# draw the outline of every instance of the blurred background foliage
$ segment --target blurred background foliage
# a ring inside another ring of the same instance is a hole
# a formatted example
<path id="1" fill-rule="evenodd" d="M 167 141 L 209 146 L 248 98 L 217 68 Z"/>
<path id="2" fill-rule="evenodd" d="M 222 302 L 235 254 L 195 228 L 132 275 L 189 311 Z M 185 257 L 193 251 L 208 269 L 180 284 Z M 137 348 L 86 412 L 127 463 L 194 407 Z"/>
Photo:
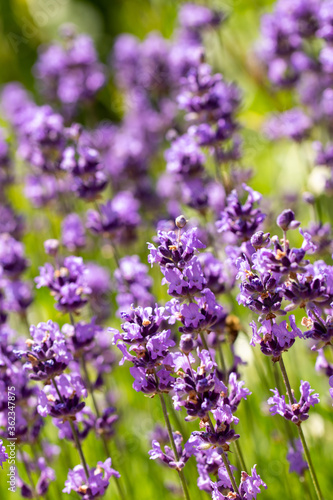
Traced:
<path id="1" fill-rule="evenodd" d="M 267 209 L 276 212 L 288 207 L 290 196 L 299 193 L 306 188 L 306 169 L 304 155 L 309 153 L 306 145 L 302 148 L 286 142 L 271 144 L 262 136 L 261 127 L 268 113 L 288 109 L 293 104 L 287 92 L 276 95 L 272 93 L 256 58 L 253 47 L 259 32 L 260 16 L 271 9 L 272 0 L 231 0 L 204 3 L 225 11 L 229 16 L 218 32 L 208 33 L 206 43 L 208 57 L 216 71 L 221 71 L 227 79 L 237 81 L 245 96 L 239 118 L 243 126 L 244 152 L 243 165 L 253 167 L 255 174 L 252 186 L 270 197 Z M 122 32 L 132 33 L 142 39 L 151 31 L 159 31 L 166 37 L 170 37 L 174 28 L 180 2 L 172 0 L 0 0 L 0 84 L 15 80 L 22 82 L 39 100 L 32 73 L 32 67 L 36 60 L 38 47 L 55 39 L 62 23 L 75 22 L 79 31 L 89 33 L 94 39 L 102 61 L 107 62 L 115 37 Z M 238 414 L 242 448 L 249 468 L 257 462 L 258 471 L 269 488 L 259 496 L 263 500 L 311 498 L 309 476 L 305 490 L 295 474 L 289 474 L 286 459 L 287 447 L 283 436 L 284 424 L 281 417 L 270 417 L 265 402 L 270 394 L 269 389 L 275 387 L 273 369 L 269 361 L 257 349 L 249 348 L 249 338 L 243 333 L 237 341 L 236 351 L 249 362 L 244 371 L 245 384 L 253 393 L 246 403 L 242 403 Z M 149 459 L 147 453 L 150 448 L 148 434 L 156 421 L 163 422 L 158 400 L 146 398 L 131 389 L 132 381 L 127 366 L 116 368 L 110 379 L 110 386 L 115 392 L 115 403 L 121 416 L 113 448 L 114 467 L 122 473 L 130 500 L 170 500 L 177 497 L 168 490 L 168 482 L 177 488 L 178 484 L 173 471 L 165 469 Z M 299 342 L 285 358 L 293 387 L 298 388 L 300 379 L 306 379 L 321 396 L 322 403 L 304 426 L 322 488 L 327 495 L 333 490 L 332 418 L 328 419 L 331 409 L 326 379 L 314 371 L 315 355 L 310 353 L 304 343 Z M 15 207 L 27 216 L 28 230 L 25 238 L 26 252 L 33 264 L 26 277 L 34 278 L 39 264 L 44 261 L 43 239 L 55 236 L 59 230 L 60 219 L 52 212 L 34 210 L 23 197 L 19 187 L 14 187 L 11 194 Z M 63 443 L 63 448 L 55 467 L 59 486 L 52 485 L 47 497 L 50 500 L 69 497 L 60 491 L 67 475 L 68 468 L 78 463 L 76 451 L 71 443 Z M 55 311 L 48 291 L 38 290 L 29 318 L 31 323 L 52 319 L 61 323 L 68 321 Z M 121 109 L 113 104 L 119 98 L 111 76 L 110 83 L 99 95 L 98 119 L 121 120 Z M 83 447 L 91 466 L 104 457 L 102 443 L 91 434 Z M 208 495 L 196 489 L 196 471 L 192 458 L 185 470 L 189 479 L 192 500 L 206 499 Z M 227 306 L 240 316 L 245 332 L 249 331 L 250 315 L 231 297 Z M 0 499 L 17 499 L 20 495 L 7 492 L 6 466 L 0 477 Z M 132 253 L 139 253 L 145 263 L 147 257 L 146 242 L 152 234 L 142 234 Z M 113 270 L 113 261 L 97 248 L 88 256 Z M 152 269 L 157 297 L 162 303 L 166 296 L 165 287 L 159 287 L 160 273 L 158 269 Z M 189 436 L 192 424 L 184 424 L 181 415 L 172 414 L 173 427 L 187 429 L 185 435 Z M 304 206 L 304 212 L 296 216 L 306 225 L 311 215 Z M 56 443 L 57 433 L 50 423 L 45 432 Z M 46 225 L 48 232 L 36 242 L 36 230 Z M 114 485 L 106 493 L 106 499 L 118 499 Z M 160 157 L 156 162 L 156 169 L 164 169 L 163 161 Z M 118 320 L 112 317 L 109 323 L 117 327 Z M 17 329 L 23 329 L 21 324 L 13 324 Z"/>

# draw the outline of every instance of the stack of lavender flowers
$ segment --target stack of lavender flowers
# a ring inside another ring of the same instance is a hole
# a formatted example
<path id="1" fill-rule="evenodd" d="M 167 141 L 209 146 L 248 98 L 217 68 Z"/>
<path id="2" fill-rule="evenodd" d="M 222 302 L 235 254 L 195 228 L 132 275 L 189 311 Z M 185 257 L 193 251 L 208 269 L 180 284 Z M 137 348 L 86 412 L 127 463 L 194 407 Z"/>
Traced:
<path id="1" fill-rule="evenodd" d="M 169 39 L 154 31 L 142 40 L 125 32 L 116 38 L 107 62 L 102 63 L 92 38 L 68 23 L 60 28 L 58 39 L 40 48 L 32 71 L 39 95 L 32 95 L 18 82 L 7 83 L 1 91 L 0 170 L 0 467 L 10 475 L 9 487 L 23 498 L 61 498 L 63 493 L 84 500 L 113 497 L 118 500 L 160 497 L 171 499 L 252 500 L 270 498 L 328 498 L 328 468 L 331 460 L 323 454 L 327 446 L 333 395 L 333 294 L 332 235 L 327 198 L 332 189 L 333 146 L 330 142 L 333 82 L 333 5 L 331 0 L 278 0 L 271 14 L 263 15 L 258 51 L 274 91 L 290 92 L 294 106 L 270 118 L 264 128 L 270 140 L 289 139 L 305 150 L 308 140 L 314 140 L 315 164 L 327 167 L 323 192 L 304 192 L 303 200 L 311 209 L 311 220 L 302 211 L 304 202 L 282 207 L 280 193 L 263 196 L 253 170 L 246 167 L 243 86 L 226 78 L 206 47 L 222 42 L 220 37 L 228 22 L 227 14 L 197 3 L 183 3 Z"/>

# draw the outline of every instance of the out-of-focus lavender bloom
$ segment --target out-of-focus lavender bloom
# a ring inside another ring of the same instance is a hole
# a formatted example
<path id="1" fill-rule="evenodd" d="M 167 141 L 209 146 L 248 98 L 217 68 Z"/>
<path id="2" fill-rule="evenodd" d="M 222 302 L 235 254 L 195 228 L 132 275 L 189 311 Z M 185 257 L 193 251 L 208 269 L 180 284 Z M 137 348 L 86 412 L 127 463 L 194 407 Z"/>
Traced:
<path id="1" fill-rule="evenodd" d="M 318 349 L 318 351 L 315 368 L 317 372 L 323 372 L 326 376 L 331 377 L 333 374 L 333 364 L 328 362 L 327 358 L 326 360 L 325 354 L 323 349 Z"/>
<path id="2" fill-rule="evenodd" d="M 322 253 L 326 251 L 331 251 L 333 242 L 332 234 L 331 230 L 331 226 L 328 222 L 324 224 L 320 222 L 311 222 L 306 230 L 308 234 L 310 234 L 312 241 L 316 248 L 316 253 L 318 254 Z"/>
<path id="3" fill-rule="evenodd" d="M 203 271 L 206 281 L 206 285 L 215 295 L 222 293 L 231 286 L 231 281 L 229 276 L 226 271 L 225 267 L 222 261 L 213 256 L 213 254 L 209 252 L 205 252 L 207 253 L 202 253 L 197 257 L 202 267 Z"/>
<path id="4" fill-rule="evenodd" d="M 154 296 L 150 293 L 152 285 L 152 280 L 148 274 L 148 267 L 142 263 L 137 255 L 120 258 L 119 266 L 114 273 L 114 279 L 116 280 L 117 290 L 117 301 L 119 308 L 119 312 L 128 311 L 131 307 L 144 306 L 152 306 L 154 303 Z"/>
<path id="5" fill-rule="evenodd" d="M 310 407 L 319 403 L 319 394 L 310 394 L 314 391 L 310 387 L 310 383 L 301 381 L 300 391 L 302 395 L 298 403 L 294 396 L 294 401 L 290 404 L 286 403 L 284 394 L 281 397 L 277 389 L 272 390 L 274 396 L 268 399 L 268 404 L 271 405 L 270 412 L 273 415 L 280 414 L 280 415 L 298 425 L 309 418 L 309 414 L 308 414 Z"/>
<path id="6" fill-rule="evenodd" d="M 37 175 L 31 175 L 27 176 L 24 191 L 25 195 L 31 202 L 36 208 L 40 208 L 46 205 L 50 202 L 56 198 L 58 191 L 58 185 L 56 180 L 53 176 L 45 174 Z"/>
<path id="7" fill-rule="evenodd" d="M 65 147 L 66 141 L 64 123 L 63 117 L 59 114 L 54 112 L 51 107 L 46 105 L 37 108 L 31 118 L 27 120 L 20 130 L 20 141 L 18 151 L 19 155 L 25 160 L 32 164 L 38 171 L 53 173 L 59 170 L 62 156 Z"/>
<path id="8" fill-rule="evenodd" d="M 76 213 L 72 213 L 65 217 L 62 223 L 62 243 L 68 250 L 72 252 L 76 250 L 85 246 L 86 242 L 85 231 L 84 226 L 82 222 L 80 217 Z"/>
<path id="9" fill-rule="evenodd" d="M 103 234 L 113 238 L 117 241 L 124 242 L 129 238 L 133 237 L 133 232 L 140 222 L 140 216 L 138 212 L 139 207 L 139 203 L 129 191 L 119 193 L 105 204 L 101 205 L 99 212 L 90 209 L 87 213 L 87 219 L 86 226 L 93 232 L 99 234 Z"/>
<path id="10" fill-rule="evenodd" d="M 96 421 L 95 427 L 98 434 L 107 437 L 109 440 L 115 433 L 115 425 L 119 418 L 119 417 L 116 413 L 116 408 L 112 407 L 109 407 L 104 410 L 102 415 Z"/>
<path id="11" fill-rule="evenodd" d="M 32 289 L 30 283 L 16 280 L 17 281 L 8 281 L 4 289 L 5 294 L 4 301 L 4 306 L 7 311 L 10 312 L 24 313 L 33 301 Z"/>
<path id="12" fill-rule="evenodd" d="M 270 118 L 265 125 L 265 131 L 268 137 L 272 140 L 278 140 L 282 138 L 288 138 L 299 142 L 307 137 L 312 126 L 312 122 L 308 115 L 305 114 L 302 110 L 295 108 Z"/>
<path id="13" fill-rule="evenodd" d="M 86 438 L 91 430 L 95 428 L 96 422 L 96 417 L 90 409 L 89 407 L 85 406 L 82 410 L 75 415 L 75 421 L 73 421 L 74 427 L 79 439 L 82 441 Z M 53 421 L 54 425 L 59 429 L 59 439 L 65 439 L 70 441 L 75 442 L 71 426 L 68 420 L 62 420 L 58 418 L 54 418 Z"/>
<path id="14" fill-rule="evenodd" d="M 0 272 L 4 277 L 13 278 L 17 277 L 26 269 L 27 265 L 27 261 L 24 255 L 24 247 L 22 243 L 16 240 L 7 233 L 2 233 L 0 236 Z"/>
<path id="15" fill-rule="evenodd" d="M 88 480 L 86 477 L 84 469 L 82 465 L 75 466 L 73 470 L 69 470 L 68 475 L 63 492 L 69 494 L 73 491 L 79 494 L 83 500 L 89 500 L 100 497 L 104 495 L 109 485 L 111 476 L 120 477 L 119 473 L 111 467 L 111 458 L 107 458 L 104 462 L 98 462 L 96 468 L 90 469 Z"/>
<path id="16" fill-rule="evenodd" d="M 22 216 L 15 213 L 11 206 L 8 204 L 0 204 L 0 233 L 7 233 L 16 239 L 20 239 L 24 228 L 24 220 Z"/>
<path id="17" fill-rule="evenodd" d="M 8 454 L 7 454 L 5 446 L 4 447 L 3 442 L 4 441 L 0 440 L 0 465 L 2 469 L 3 467 L 3 463 L 5 463 L 8 459 Z"/>
<path id="18" fill-rule="evenodd" d="M 305 469 L 308 469 L 308 464 L 303 458 L 303 449 L 301 441 L 298 439 L 293 441 L 293 443 L 289 443 L 289 448 L 287 456 L 287 459 L 290 465 L 289 468 L 289 473 L 294 472 L 300 476 L 304 476 Z"/>
<path id="19" fill-rule="evenodd" d="M 175 174 L 181 178 L 184 176 L 188 176 L 200 173 L 203 171 L 203 165 L 205 158 L 201 150 L 191 136 L 187 135 L 183 135 L 172 142 L 170 149 L 166 151 L 165 156 L 167 163 L 167 171 L 171 174 Z"/>
<path id="20" fill-rule="evenodd" d="M 329 392 L 332 399 L 333 399 L 333 377 L 332 375 L 329 379 L 329 383 L 330 387 Z"/>
<path id="21" fill-rule="evenodd" d="M 191 3 L 185 3 L 181 8 L 178 15 L 179 22 L 182 27 L 189 30 L 199 31 L 204 28 L 211 26 L 216 26 L 220 24 L 224 17 L 222 12 L 214 11 L 205 6 L 200 5 Z"/>
<path id="22" fill-rule="evenodd" d="M 88 286 L 91 290 L 91 295 L 96 296 L 108 293 L 111 289 L 111 285 L 110 274 L 107 269 L 92 262 L 88 262 L 86 266 L 87 270 L 86 275 L 86 281 Z"/>
<path id="23" fill-rule="evenodd" d="M 34 72 L 40 83 L 42 90 L 49 99 L 60 101 L 67 113 L 72 114 L 76 111 L 78 106 L 84 101 L 91 100 L 104 84 L 106 79 L 104 66 L 98 62 L 97 54 L 92 40 L 88 35 L 82 34 L 76 35 L 73 30 L 71 35 L 66 37 L 66 44 L 63 46 L 55 44 L 46 47 L 42 47 L 38 60 L 34 68 Z"/>

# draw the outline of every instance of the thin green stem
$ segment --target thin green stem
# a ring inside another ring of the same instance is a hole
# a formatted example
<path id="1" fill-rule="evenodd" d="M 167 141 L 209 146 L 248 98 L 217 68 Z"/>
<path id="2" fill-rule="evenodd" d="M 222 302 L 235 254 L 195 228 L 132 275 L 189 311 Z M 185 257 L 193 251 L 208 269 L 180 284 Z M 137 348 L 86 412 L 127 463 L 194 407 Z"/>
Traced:
<path id="1" fill-rule="evenodd" d="M 292 424 L 288 421 L 284 419 L 283 420 L 285 425 L 286 433 L 291 445 L 294 449 L 296 449 L 295 447 L 294 438 L 291 427 Z M 277 370 L 277 366 L 274 362 L 273 369 L 274 377 L 276 386 L 280 394 L 282 393 L 279 375 Z"/>
<path id="2" fill-rule="evenodd" d="M 175 457 L 177 461 L 179 461 L 179 457 L 174 440 L 171 426 L 166 405 L 163 394 L 159 392 L 159 396 L 161 403 L 162 409 L 169 437 L 172 449 Z M 185 499 L 190 500 L 190 498 L 184 474 L 182 470 L 177 470 L 182 486 Z"/>
<path id="3" fill-rule="evenodd" d="M 86 479 L 89 480 L 89 472 L 85 458 L 83 452 L 79 438 L 76 430 L 72 420 L 69 417 L 68 421 L 70 425 L 76 447 L 80 456 L 81 463 L 84 469 L 85 475 L 86 475 Z M 62 403 L 64 403 L 64 400 L 60 392 L 57 384 L 54 378 L 53 377 L 52 381 L 57 393 L 59 398 Z"/>
<path id="4" fill-rule="evenodd" d="M 218 345 L 218 350 L 221 367 L 221 368 L 223 372 L 223 381 L 226 381 L 227 379 L 227 370 L 225 361 L 223 351 L 222 345 L 220 342 Z"/>
<path id="5" fill-rule="evenodd" d="M 211 353 L 209 348 L 205 337 L 205 333 L 201 331 L 200 334 L 200 338 L 201 338 L 204 349 L 206 349 L 207 350 L 212 361 L 213 361 Z"/>
<path id="6" fill-rule="evenodd" d="M 301 439 L 302 444 L 305 456 L 309 466 L 310 474 L 318 500 L 323 500 L 323 498 L 318 481 L 313 464 L 310 454 L 301 425 L 298 425 L 297 427 L 300 439 Z"/>
<path id="7" fill-rule="evenodd" d="M 232 484 L 234 491 L 240 496 L 238 488 L 234 477 L 232 472 L 227 458 L 224 451 L 223 451 L 221 456 L 228 474 L 230 480 Z"/>
<path id="8" fill-rule="evenodd" d="M 301 426 L 300 422 L 297 426 L 299 436 L 301 440 L 304 452 L 309 468 L 311 477 L 316 494 L 318 500 L 323 500 L 323 498 L 315 471 L 310 454 L 303 432 Z M 279 362 L 283 378 L 285 384 L 289 399 L 290 405 L 294 404 L 294 399 L 291 388 L 287 372 L 281 355 Z"/>
<path id="9" fill-rule="evenodd" d="M 237 439 L 234 443 L 235 447 L 236 455 L 239 462 L 242 470 L 246 472 L 247 471 L 243 455 L 241 448 Z"/>
<path id="10" fill-rule="evenodd" d="M 295 403 L 294 396 L 293 397 L 291 386 L 289 380 L 284 363 L 282 355 L 282 353 L 279 360 L 279 363 L 281 371 L 285 386 L 287 391 L 290 404 L 291 405 Z"/>
<path id="11" fill-rule="evenodd" d="M 84 352 L 81 358 L 83 370 L 86 384 L 87 384 L 88 390 L 92 398 L 93 404 L 97 418 L 100 418 L 100 411 L 96 400 L 93 386 L 91 382 L 85 359 Z M 118 478 L 114 478 L 119 495 L 122 500 L 125 500 L 125 495 L 121 484 Z M 111 456 L 107 440 L 104 434 L 101 434 L 102 441 L 103 445 L 107 458 Z M 75 320 L 71 312 L 69 313 L 70 317 L 71 323 L 74 329 L 76 328 Z M 113 459 L 113 466 L 117 467 L 116 466 Z"/>

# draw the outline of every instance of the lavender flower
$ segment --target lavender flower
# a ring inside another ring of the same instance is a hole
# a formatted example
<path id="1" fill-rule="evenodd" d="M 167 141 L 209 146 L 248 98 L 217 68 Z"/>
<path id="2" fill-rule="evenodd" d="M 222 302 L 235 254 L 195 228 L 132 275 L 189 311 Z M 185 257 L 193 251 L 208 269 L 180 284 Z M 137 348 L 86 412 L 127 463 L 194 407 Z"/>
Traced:
<path id="1" fill-rule="evenodd" d="M 76 250 L 85 246 L 86 242 L 85 232 L 83 224 L 80 217 L 76 213 L 72 213 L 65 217 L 62 223 L 62 243 L 68 250 L 72 252 Z"/>
<path id="2" fill-rule="evenodd" d="M 142 263 L 137 255 L 121 258 L 119 264 L 119 268 L 115 270 L 114 275 L 117 287 L 117 301 L 119 308 L 118 313 L 128 311 L 131 307 L 144 306 L 150 306 L 154 304 L 154 299 L 151 293 L 152 280 L 148 274 L 148 268 Z"/>
<path id="3" fill-rule="evenodd" d="M 56 378 L 56 382 L 59 392 L 52 386 L 46 386 L 45 389 L 40 391 L 38 401 L 37 412 L 43 417 L 49 415 L 55 418 L 59 418 L 63 420 L 71 419 L 84 408 L 86 402 L 80 401 L 80 396 L 87 397 L 87 392 L 83 382 L 79 375 L 63 374 Z"/>
<path id="4" fill-rule="evenodd" d="M 87 213 L 87 228 L 93 232 L 99 234 L 103 234 L 113 238 L 117 241 L 126 241 L 133 236 L 133 232 L 140 222 L 140 217 L 138 213 L 139 203 L 130 192 L 125 191 L 117 194 L 113 199 L 108 201 L 105 205 L 100 205 L 100 211 L 90 210 Z"/>
<path id="5" fill-rule="evenodd" d="M 294 442 L 289 445 L 289 451 L 288 449 L 287 459 L 290 465 L 289 472 L 294 472 L 300 476 L 304 476 L 305 469 L 308 469 L 308 464 L 303 458 L 302 454 L 303 450 L 302 444 L 300 440 L 294 440 Z"/>
<path id="6" fill-rule="evenodd" d="M 56 376 L 62 374 L 67 367 L 69 363 L 73 358 L 64 335 L 60 330 L 58 325 L 50 320 L 46 323 L 39 323 L 36 328 L 33 324 L 30 328 L 32 339 L 27 340 L 26 342 L 30 349 L 22 355 L 29 361 L 25 366 L 25 370 L 31 370 L 30 378 L 36 380 L 42 380 L 48 383 Z"/>
<path id="7" fill-rule="evenodd" d="M 85 305 L 87 301 L 86 295 L 91 294 L 91 289 L 87 286 L 86 279 L 87 269 L 83 262 L 82 258 L 71 256 L 65 258 L 63 266 L 58 269 L 54 269 L 52 265 L 48 263 L 43 267 L 40 268 L 40 275 L 35 280 L 38 288 L 45 286 L 49 288 L 57 303 L 56 308 L 63 311 L 75 311 Z"/>
<path id="8" fill-rule="evenodd" d="M 270 411 L 272 415 L 280 414 L 280 415 L 298 425 L 309 418 L 308 412 L 311 406 L 319 403 L 319 394 L 310 394 L 314 391 L 310 387 L 310 383 L 301 381 L 300 391 L 302 395 L 298 403 L 295 398 L 293 402 L 289 404 L 286 403 L 284 395 L 280 396 L 280 395 L 277 389 L 272 390 L 274 396 L 268 399 L 268 404 L 271 405 Z"/>
<path id="9" fill-rule="evenodd" d="M 247 199 L 244 204 L 241 204 L 239 196 L 234 189 L 227 199 L 227 206 L 221 214 L 221 219 L 216 224 L 218 232 L 224 232 L 229 231 L 244 240 L 250 239 L 250 238 L 257 229 L 266 216 L 261 212 L 259 208 L 254 208 L 254 204 L 258 203 L 261 199 L 261 195 L 244 184 L 242 189 L 248 193 Z"/>
<path id="10" fill-rule="evenodd" d="M 156 460 L 157 459 L 169 467 L 173 469 L 180 470 L 183 468 L 190 457 L 187 453 L 187 442 L 183 450 L 182 445 L 183 438 L 179 432 L 174 432 L 173 435 L 174 441 L 178 455 L 178 461 L 176 458 L 173 451 L 169 446 L 165 446 L 163 451 L 160 443 L 156 440 L 152 440 L 152 449 L 147 453 L 150 455 L 150 459 Z"/>
<path id="11" fill-rule="evenodd" d="M 73 114 L 82 101 L 90 100 L 105 83 L 105 69 L 103 65 L 98 62 L 95 48 L 92 40 L 89 36 L 84 34 L 76 35 L 72 30 L 71 34 L 67 31 L 63 36 L 66 40 L 66 48 L 56 44 L 44 47 L 34 68 L 35 74 L 39 80 L 43 91 L 49 99 L 60 100 L 68 114 Z"/>
<path id="12" fill-rule="evenodd" d="M 65 483 L 64 493 L 70 494 L 71 491 L 74 491 L 80 495 L 83 500 L 88 500 L 99 497 L 104 495 L 109 485 L 109 481 L 111 476 L 120 477 L 119 473 L 111 467 L 111 458 L 107 458 L 104 462 L 98 462 L 96 468 L 90 469 L 88 479 L 87 479 L 82 465 L 75 466 L 73 470 L 69 470 L 68 477 Z"/>

